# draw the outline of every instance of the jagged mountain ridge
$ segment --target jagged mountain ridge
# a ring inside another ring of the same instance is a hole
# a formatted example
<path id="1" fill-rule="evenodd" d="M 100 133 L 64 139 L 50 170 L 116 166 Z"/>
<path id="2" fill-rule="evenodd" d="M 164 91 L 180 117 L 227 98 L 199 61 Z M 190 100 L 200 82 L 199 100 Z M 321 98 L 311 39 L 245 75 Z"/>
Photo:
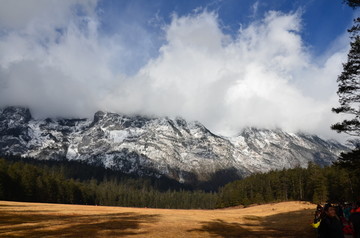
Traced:
<path id="1" fill-rule="evenodd" d="M 348 149 L 336 141 L 330 140 L 326 141 L 314 135 L 287 133 L 280 130 L 262 130 L 254 128 L 246 128 L 237 136 L 232 138 L 215 135 L 198 122 L 188 122 L 180 118 L 148 118 L 140 116 L 127 116 L 114 113 L 97 112 L 92 120 L 88 119 L 55 119 L 35 120 L 28 109 L 19 107 L 8 107 L 0 110 L 0 153 L 34 157 L 39 159 L 78 160 L 107 167 L 124 172 L 141 175 L 166 176 L 181 182 L 207 181 L 216 175 L 223 175 L 231 172 L 243 177 L 254 172 L 264 172 L 273 169 L 291 168 L 297 166 L 305 167 L 309 161 L 324 165 L 328 165 L 336 159 L 339 153 Z"/>

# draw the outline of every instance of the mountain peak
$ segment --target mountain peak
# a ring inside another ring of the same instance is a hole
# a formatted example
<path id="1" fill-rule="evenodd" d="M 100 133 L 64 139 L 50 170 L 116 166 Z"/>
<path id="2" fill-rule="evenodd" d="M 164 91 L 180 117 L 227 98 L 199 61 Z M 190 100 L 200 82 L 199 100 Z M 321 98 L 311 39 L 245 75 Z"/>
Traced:
<path id="1" fill-rule="evenodd" d="M 58 159 L 79 160 L 94 164 L 100 164 L 106 167 L 128 173 L 134 173 L 140 175 L 166 176 L 182 182 L 193 183 L 197 181 L 210 181 L 217 173 L 225 174 L 224 181 L 226 181 L 226 171 L 232 171 L 231 178 L 249 175 L 254 172 L 264 172 L 273 169 L 291 168 L 297 166 L 305 167 L 310 162 L 315 162 L 321 165 L 328 165 L 335 161 L 339 153 L 348 149 L 339 143 L 324 140 L 314 135 L 287 133 L 278 129 L 274 130 L 260 129 L 253 127 L 246 128 L 236 137 L 227 138 L 216 135 L 199 122 L 189 122 L 179 117 L 172 119 L 166 117 L 160 118 L 151 118 L 140 116 L 128 116 L 115 113 L 99 111 L 95 113 L 93 120 L 83 119 L 56 119 L 36 120 L 31 118 L 30 110 L 22 108 L 10 107 L 0 110 L 0 153 L 34 157 L 40 159 Z"/>
<path id="2" fill-rule="evenodd" d="M 24 107 L 8 106 L 1 110 L 0 112 L 2 116 L 1 119 L 11 120 L 15 120 L 19 122 L 23 122 L 26 123 L 32 119 L 32 116 L 29 109 Z"/>

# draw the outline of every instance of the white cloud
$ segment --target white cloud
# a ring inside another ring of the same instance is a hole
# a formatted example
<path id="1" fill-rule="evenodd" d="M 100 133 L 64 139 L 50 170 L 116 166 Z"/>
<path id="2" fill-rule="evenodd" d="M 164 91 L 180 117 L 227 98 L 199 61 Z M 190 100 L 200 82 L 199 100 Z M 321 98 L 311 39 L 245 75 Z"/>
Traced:
<path id="1" fill-rule="evenodd" d="M 39 116 L 91 116 L 95 111 L 100 109 L 126 113 L 136 113 L 163 116 L 181 116 L 191 120 L 198 120 L 216 132 L 227 134 L 235 134 L 245 126 L 252 126 L 273 128 L 278 127 L 293 131 L 301 130 L 331 136 L 329 125 L 338 120 L 330 110 L 336 103 L 336 79 L 341 69 L 341 63 L 346 55 L 347 44 L 343 41 L 343 47 L 328 53 L 328 57 L 320 63 L 308 53 L 300 36 L 301 28 L 301 16 L 297 13 L 286 14 L 278 12 L 268 12 L 264 19 L 255 21 L 246 27 L 239 30 L 235 37 L 227 35 L 221 29 L 217 15 L 210 12 L 202 12 L 186 16 L 174 16 L 171 22 L 165 29 L 166 42 L 159 50 L 159 55 L 149 61 L 133 76 L 126 76 L 126 72 L 121 73 L 117 67 L 122 68 L 130 52 L 134 51 L 141 62 L 137 43 L 122 41 L 124 31 L 111 36 L 98 34 L 99 19 L 96 13 L 96 1 L 42 1 L 47 7 L 40 8 L 33 7 L 32 11 L 18 18 L 6 13 L 4 9 L 0 11 L 1 27 L 7 31 L 0 38 L 0 105 L 27 105 Z M 142 39 L 146 38 L 146 32 L 138 29 L 135 32 L 141 32 Z M 61 11 L 52 19 L 52 9 Z M 85 9 L 81 15 L 76 11 L 79 7 Z M 21 16 L 22 9 L 11 10 Z M 50 11 L 43 15 L 45 9 Z M 41 21 L 45 24 L 34 24 Z"/>
<path id="2" fill-rule="evenodd" d="M 108 66 L 112 54 L 116 52 L 116 47 L 110 48 L 112 41 L 98 36 L 98 20 L 95 13 L 96 1 L 87 1 L 24 1 L 24 5 L 17 6 L 13 1 L 7 2 L 8 11 L 19 15 L 27 4 L 31 4 L 24 19 L 19 16 L 17 23 L 2 10 L 1 17 L 4 21 L 3 29 L 6 29 L 5 34 L 1 36 L 0 41 L 1 88 L 0 101 L 2 105 L 23 105 L 31 107 L 37 116 L 91 116 L 93 111 L 100 108 L 99 102 L 111 85 L 113 75 Z"/>
<path id="3" fill-rule="evenodd" d="M 38 28 L 44 27 L 61 26 L 65 24 L 70 20 L 73 19 L 73 14 L 77 11 L 90 16 L 94 16 L 94 10 L 98 0 L 67 0 L 63 1 L 51 0 L 0 0 L 0 27 L 7 29 L 23 29 L 23 28 L 33 24 Z"/>
<path id="4" fill-rule="evenodd" d="M 167 44 L 160 49 L 161 54 L 142 69 L 140 73 L 125 86 L 121 85 L 122 89 L 115 90 L 108 100 L 110 106 L 112 101 L 116 102 L 112 110 L 126 111 L 131 113 L 138 112 L 161 115 L 181 115 L 189 119 L 198 120 L 214 130 L 226 134 L 237 133 L 243 126 L 253 126 L 271 128 L 279 127 L 291 131 L 299 130 L 320 133 L 327 136 L 333 136 L 328 127 L 336 121 L 336 115 L 331 113 L 331 107 L 336 105 L 336 78 L 341 69 L 341 63 L 344 59 L 345 51 L 335 52 L 321 65 L 316 64 L 304 45 L 299 33 L 301 29 L 301 18 L 297 13 L 287 14 L 276 12 L 269 12 L 263 20 L 255 22 L 240 31 L 234 39 L 224 34 L 219 26 L 216 14 L 205 12 L 198 15 L 175 17 L 167 29 Z M 129 97 L 134 106 L 130 107 Z M 124 93 L 124 87 L 128 93 Z"/>
<path id="5" fill-rule="evenodd" d="M 257 16 L 259 8 L 259 3 L 260 5 L 259 1 L 257 1 L 251 6 L 251 10 L 252 12 L 251 17 L 254 18 Z"/>

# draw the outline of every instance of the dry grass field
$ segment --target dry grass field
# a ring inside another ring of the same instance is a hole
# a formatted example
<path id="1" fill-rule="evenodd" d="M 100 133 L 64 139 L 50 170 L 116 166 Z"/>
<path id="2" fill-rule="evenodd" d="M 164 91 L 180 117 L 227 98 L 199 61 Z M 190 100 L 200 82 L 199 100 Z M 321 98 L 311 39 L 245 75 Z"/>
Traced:
<path id="1" fill-rule="evenodd" d="M 302 202 L 287 202 L 255 206 L 246 208 L 232 208 L 213 210 L 181 210 L 111 207 L 52 204 L 11 202 L 0 201 L 0 237 L 135 237 L 164 237 L 168 238 L 179 237 L 297 237 L 315 237 L 315 232 L 310 225 L 315 205 Z"/>

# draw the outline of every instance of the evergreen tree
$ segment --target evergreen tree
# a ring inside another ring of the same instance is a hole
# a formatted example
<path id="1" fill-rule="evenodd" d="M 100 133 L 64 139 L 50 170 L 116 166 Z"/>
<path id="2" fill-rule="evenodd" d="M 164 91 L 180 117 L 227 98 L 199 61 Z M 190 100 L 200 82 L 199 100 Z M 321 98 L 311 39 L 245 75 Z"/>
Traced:
<path id="1" fill-rule="evenodd" d="M 350 180 L 350 174 L 344 169 L 333 166 L 323 169 L 324 173 L 327 180 L 327 188 L 329 197 L 328 198 L 329 200 L 335 202 L 348 201 L 352 201 L 357 197 L 354 197 L 353 183 Z"/>
<path id="2" fill-rule="evenodd" d="M 327 199 L 328 192 L 327 191 L 327 182 L 326 178 L 323 173 L 323 170 L 317 165 L 313 163 L 309 163 L 308 168 L 308 182 L 309 180 L 308 187 L 308 193 L 309 191 L 308 197 L 312 202 L 317 203 L 325 202 Z"/>
<path id="3" fill-rule="evenodd" d="M 349 152 L 343 153 L 342 152 L 339 158 L 334 164 L 347 169 L 358 173 L 359 175 L 360 173 L 360 148 L 358 148 L 354 150 Z"/>
<path id="4" fill-rule="evenodd" d="M 353 136 L 360 137 L 360 18 L 354 19 L 354 24 L 352 28 L 347 31 L 349 31 L 351 40 L 350 45 L 351 47 L 348 56 L 347 62 L 343 66 L 343 71 L 336 81 L 339 83 L 338 92 L 340 106 L 331 110 L 336 113 L 348 114 L 349 118 L 342 121 L 331 126 L 332 129 L 340 133 L 343 132 Z M 340 167 L 345 168 L 353 172 L 358 172 L 360 169 L 360 147 L 357 143 L 355 150 L 347 153 L 342 153 L 339 159 L 335 164 Z M 344 0 L 344 2 L 354 9 L 360 6 L 360 0 Z"/>
<path id="5" fill-rule="evenodd" d="M 85 165 L 64 162 L 34 161 L 21 160 L 9 161 L 0 158 L 0 199 L 8 200 L 65 203 L 92 204 L 119 206 L 152 207 L 156 208 L 207 209 L 240 205 L 245 206 L 256 203 L 292 200 L 304 200 L 317 202 L 324 201 L 328 198 L 335 202 L 340 201 L 349 201 L 360 196 L 360 181 L 359 172 L 334 166 L 322 168 L 312 163 L 306 168 L 298 168 L 254 174 L 241 180 L 234 181 L 221 188 L 218 193 L 210 193 L 199 190 L 193 191 L 182 189 L 167 189 L 161 192 L 156 186 L 157 182 L 144 178 L 124 177 L 119 178 L 117 174 L 112 174 L 107 170 L 90 168 L 93 172 L 87 173 L 83 170 L 80 181 L 79 175 L 70 171 L 67 166 L 81 167 Z M 94 177 L 94 171 L 98 171 L 96 179 Z"/>
<path id="6" fill-rule="evenodd" d="M 4 159 L 0 159 L 0 200 L 3 200 L 8 199 L 7 193 L 10 189 L 10 182 L 11 178 L 9 176 L 7 172 L 7 165 L 5 160 Z"/>
<path id="7" fill-rule="evenodd" d="M 340 106 L 332 109 L 336 113 L 340 113 L 349 115 L 353 118 L 349 119 L 346 119 L 339 123 L 334 124 L 331 128 L 339 132 L 344 132 L 351 135 L 360 136 L 360 68 L 360 18 L 357 18 L 353 27 L 349 31 L 351 34 L 351 48 L 348 54 L 348 58 L 347 62 L 343 66 L 343 71 L 339 77 L 337 81 L 339 85 L 337 94 L 338 92 Z"/>
<path id="8" fill-rule="evenodd" d="M 354 150 L 346 153 L 341 153 L 341 154 L 338 160 L 333 164 L 337 167 L 343 168 L 347 170 L 348 171 L 347 176 L 348 179 L 350 184 L 349 183 L 349 188 L 354 199 L 358 199 L 360 196 L 360 147 L 359 147 Z"/>

